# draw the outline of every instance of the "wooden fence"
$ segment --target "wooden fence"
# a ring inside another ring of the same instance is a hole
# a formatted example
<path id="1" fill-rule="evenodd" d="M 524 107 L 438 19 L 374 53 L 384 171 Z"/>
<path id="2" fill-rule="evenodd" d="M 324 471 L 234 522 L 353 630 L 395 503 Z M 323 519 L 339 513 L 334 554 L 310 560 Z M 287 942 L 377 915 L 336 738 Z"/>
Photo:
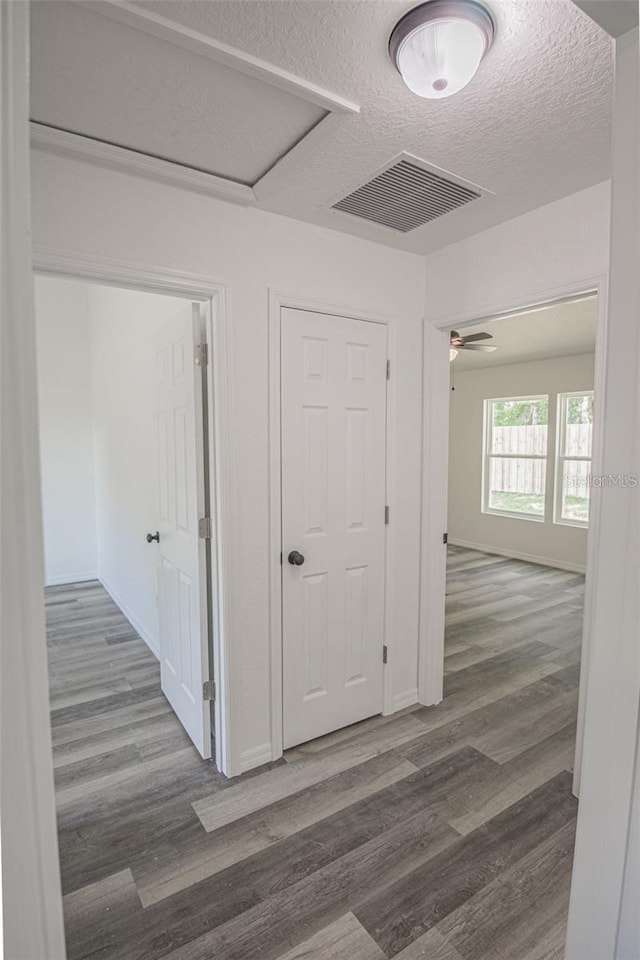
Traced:
<path id="1" fill-rule="evenodd" d="M 544 494 L 545 488 L 546 460 L 520 459 L 516 460 L 497 458 L 493 458 L 491 462 L 490 477 L 490 490 L 497 491 L 533 494 Z"/>
<path id="2" fill-rule="evenodd" d="M 542 494 L 545 490 L 546 459 L 526 459 L 534 455 L 547 456 L 547 425 L 529 426 L 508 426 L 494 427 L 492 435 L 492 452 L 513 457 L 513 459 L 491 459 L 490 486 L 491 490 L 530 494 Z M 565 455 L 569 457 L 590 456 L 592 425 L 580 423 L 567 425 L 565 435 Z M 566 464 L 565 472 L 573 478 L 577 488 L 574 495 L 585 496 L 583 485 L 577 478 L 586 479 L 590 464 L 584 463 Z"/>

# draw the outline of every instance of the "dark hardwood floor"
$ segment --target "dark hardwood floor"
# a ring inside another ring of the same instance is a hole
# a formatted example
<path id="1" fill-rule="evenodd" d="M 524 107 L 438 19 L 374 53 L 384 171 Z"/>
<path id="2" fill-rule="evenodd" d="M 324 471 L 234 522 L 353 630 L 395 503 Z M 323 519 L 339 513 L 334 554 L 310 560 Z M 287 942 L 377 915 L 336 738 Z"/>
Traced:
<path id="1" fill-rule="evenodd" d="M 576 813 L 571 783 L 579 665 L 583 578 L 570 573 L 450 547 L 449 553 L 445 701 L 436 707 L 412 708 L 390 718 L 376 718 L 292 750 L 282 761 L 229 783 L 198 757 L 160 691 L 158 663 L 97 582 L 47 589 L 47 614 L 53 736 L 62 881 L 69 959 L 129 960 L 417 960 L 562 960 Z"/>

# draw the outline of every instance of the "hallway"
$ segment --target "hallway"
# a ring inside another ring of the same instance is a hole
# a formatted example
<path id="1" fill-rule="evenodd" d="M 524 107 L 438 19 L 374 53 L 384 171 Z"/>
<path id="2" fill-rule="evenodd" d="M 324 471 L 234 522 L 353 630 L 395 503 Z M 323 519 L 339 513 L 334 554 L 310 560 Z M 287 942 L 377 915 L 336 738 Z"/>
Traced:
<path id="1" fill-rule="evenodd" d="M 562 957 L 577 805 L 570 791 L 578 684 L 583 576 L 451 547 L 449 551 L 445 701 L 436 707 L 415 707 L 389 718 L 377 717 L 287 752 L 285 759 L 228 783 L 197 755 L 160 692 L 158 664 L 97 581 L 47 590 L 47 615 L 59 836 L 69 958 L 215 960 L 385 960 L 558 960 Z"/>

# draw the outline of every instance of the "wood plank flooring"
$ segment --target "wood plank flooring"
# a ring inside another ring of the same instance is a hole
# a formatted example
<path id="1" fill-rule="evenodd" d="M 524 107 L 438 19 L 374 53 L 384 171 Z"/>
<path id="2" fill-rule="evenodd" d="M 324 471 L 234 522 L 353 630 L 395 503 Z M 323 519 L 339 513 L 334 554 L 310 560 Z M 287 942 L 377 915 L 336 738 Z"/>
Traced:
<path id="1" fill-rule="evenodd" d="M 434 708 L 412 708 L 391 718 L 378 717 L 289 751 L 283 760 L 229 782 L 198 757 L 160 691 L 158 663 L 97 582 L 47 589 L 47 617 L 54 759 L 66 931 L 69 960 L 405 960 L 562 960 L 576 814 L 571 788 L 582 615 L 583 577 L 570 573 L 450 547 L 448 565 L 445 701 Z"/>

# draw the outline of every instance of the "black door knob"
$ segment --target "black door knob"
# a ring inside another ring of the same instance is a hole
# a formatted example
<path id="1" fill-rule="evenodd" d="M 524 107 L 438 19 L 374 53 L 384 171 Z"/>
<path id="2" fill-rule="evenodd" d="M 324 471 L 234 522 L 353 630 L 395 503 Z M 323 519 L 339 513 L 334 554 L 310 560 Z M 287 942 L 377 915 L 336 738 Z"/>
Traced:
<path id="1" fill-rule="evenodd" d="M 299 566 L 305 563 L 305 556 L 296 550 L 289 552 L 288 559 L 289 564 Z"/>
<path id="2" fill-rule="evenodd" d="M 155 541 L 159 543 L 160 536 L 158 531 L 157 530 L 155 534 L 147 533 L 146 538 L 147 543 L 151 543 Z"/>

